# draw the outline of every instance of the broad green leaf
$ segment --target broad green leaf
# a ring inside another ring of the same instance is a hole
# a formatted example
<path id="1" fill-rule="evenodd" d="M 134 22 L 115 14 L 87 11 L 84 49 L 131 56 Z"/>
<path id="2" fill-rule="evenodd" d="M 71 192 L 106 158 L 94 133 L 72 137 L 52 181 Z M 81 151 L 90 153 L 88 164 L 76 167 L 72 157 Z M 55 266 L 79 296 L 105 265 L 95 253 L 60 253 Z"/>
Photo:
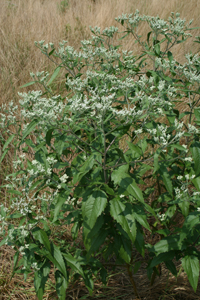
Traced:
<path id="1" fill-rule="evenodd" d="M 168 270 L 172 272 L 171 273 L 175 276 L 177 276 L 177 272 L 175 264 L 174 265 L 173 261 L 165 261 L 165 264 Z"/>
<path id="2" fill-rule="evenodd" d="M 159 160 L 158 162 L 159 154 L 157 151 L 154 155 L 154 172 L 152 173 L 156 173 L 159 169 L 160 165 L 159 167 Z"/>
<path id="3" fill-rule="evenodd" d="M 181 250 L 182 248 L 182 243 L 179 236 L 177 235 L 173 236 L 169 236 L 165 238 L 164 238 L 154 245 L 150 250 L 151 251 L 156 252 L 157 255 L 161 254 L 159 253 L 169 252 L 171 250 Z"/>
<path id="4" fill-rule="evenodd" d="M 187 152 L 187 149 L 182 146 L 179 144 L 173 144 L 170 146 L 173 150 L 176 149 L 181 150 L 182 151 Z"/>
<path id="5" fill-rule="evenodd" d="M 66 280 L 68 278 L 66 269 L 63 257 L 64 256 L 56 245 L 53 244 L 53 251 L 52 255 L 54 259 L 55 259 L 57 263 L 56 266 L 64 276 Z"/>
<path id="6" fill-rule="evenodd" d="M 182 260 L 182 265 L 188 277 L 188 279 L 191 285 L 195 292 L 196 292 L 198 283 L 199 275 L 199 261 L 197 257 L 193 256 L 185 256 Z"/>
<path id="7" fill-rule="evenodd" d="M 65 277 L 63 277 L 62 273 L 60 271 L 56 270 L 55 274 L 56 286 L 56 291 L 58 296 L 60 300 L 65 300 L 66 298 L 66 292 L 68 285 L 68 283 Z"/>
<path id="8" fill-rule="evenodd" d="M 156 256 L 153 258 L 148 266 L 149 269 L 150 267 L 150 269 L 160 264 L 160 263 L 173 260 L 173 259 L 175 256 L 175 251 L 170 251 L 168 252 L 161 253 L 157 256 Z"/>
<path id="9" fill-rule="evenodd" d="M 194 113 L 197 120 L 198 121 L 200 121 L 200 109 L 199 108 L 197 109 L 198 108 L 194 109 Z"/>
<path id="10" fill-rule="evenodd" d="M 128 235 L 131 241 L 134 242 L 136 237 L 136 233 L 137 229 L 135 220 L 134 216 L 121 201 L 117 199 L 114 199 L 110 201 L 110 212 L 113 218 L 120 224 L 122 228 Z"/>
<path id="11" fill-rule="evenodd" d="M 58 221 L 57 220 L 57 218 L 62 206 L 66 201 L 66 195 L 61 195 L 61 193 L 58 197 L 57 202 L 54 209 L 54 217 L 52 222 Z"/>
<path id="12" fill-rule="evenodd" d="M 38 120 L 36 119 L 34 119 L 27 127 L 24 131 L 23 134 L 21 141 L 21 143 L 22 145 L 23 141 L 27 135 L 28 136 L 30 133 L 31 132 L 32 132 L 34 128 L 35 128 L 38 123 Z"/>
<path id="13" fill-rule="evenodd" d="M 22 214 L 20 213 L 14 213 L 10 215 L 9 214 L 9 218 L 13 219 L 16 218 L 21 218 L 22 216 Z"/>
<path id="14" fill-rule="evenodd" d="M 9 149 L 7 148 L 2 155 L 0 160 L 0 164 L 2 162 Z"/>
<path id="15" fill-rule="evenodd" d="M 183 198 L 179 202 L 178 204 L 184 217 L 187 217 L 189 213 L 189 209 L 190 203 L 187 197 L 182 196 Z"/>
<path id="16" fill-rule="evenodd" d="M 136 145 L 134 145 L 134 144 L 127 141 L 127 143 L 132 153 L 132 157 L 135 158 L 141 157 L 142 153 L 141 149 Z"/>
<path id="17" fill-rule="evenodd" d="M 49 274 L 51 267 L 49 262 L 47 260 L 42 266 L 39 271 L 36 271 L 34 275 L 34 284 L 37 296 L 39 300 L 42 300 L 43 298 L 44 291 L 45 289 L 45 285 L 48 279 Z"/>
<path id="18" fill-rule="evenodd" d="M 136 204 L 133 208 L 133 214 L 137 222 L 151 232 L 151 230 L 149 224 L 147 220 L 147 217 L 144 211 L 139 208 L 138 205 L 136 208 Z"/>
<path id="19" fill-rule="evenodd" d="M 167 190 L 172 197 L 173 194 L 173 187 L 171 179 L 168 171 L 166 167 L 162 165 L 161 164 L 159 171 L 163 181 Z"/>
<path id="20" fill-rule="evenodd" d="M 112 173 L 111 177 L 115 184 L 119 184 L 124 190 L 133 196 L 138 200 L 143 203 L 144 203 L 144 200 L 142 192 L 138 186 L 137 185 L 135 181 L 130 175 L 125 173 L 123 169 L 120 167 Z M 127 167 L 128 165 L 124 166 L 121 167 Z"/>
<path id="21" fill-rule="evenodd" d="M 54 128 L 52 128 L 48 130 L 46 134 L 46 142 L 48 146 L 51 146 L 51 142 L 52 134 L 54 130 Z"/>
<path id="22" fill-rule="evenodd" d="M 192 182 L 198 191 L 200 191 L 200 176 L 196 177 L 193 179 L 192 178 Z"/>
<path id="23" fill-rule="evenodd" d="M 167 53 L 168 58 L 170 62 L 171 64 L 173 60 L 173 56 L 171 52 L 169 50 Z"/>
<path id="24" fill-rule="evenodd" d="M 155 44 L 154 47 L 155 52 L 159 57 L 160 53 L 160 47 L 159 43 Z"/>
<path id="25" fill-rule="evenodd" d="M 78 171 L 78 172 L 74 174 L 72 183 L 75 185 L 78 181 L 80 181 L 82 177 L 86 174 L 93 168 L 95 161 L 94 155 L 91 155 L 85 162 L 82 166 Z"/>
<path id="26" fill-rule="evenodd" d="M 55 70 L 47 84 L 48 87 L 55 79 L 58 75 L 60 71 L 61 67 L 62 66 L 58 66 Z"/>
<path id="27" fill-rule="evenodd" d="M 199 169 L 200 163 L 200 142 L 196 142 L 192 144 L 190 148 L 194 162 L 194 170 L 197 177 L 200 173 L 200 167 Z"/>
<path id="28" fill-rule="evenodd" d="M 17 267 L 17 265 L 19 258 L 19 251 L 17 251 L 14 256 L 13 263 L 13 268 L 12 272 L 11 279 L 13 278 Z M 3 246 L 1 244 L 0 242 L 0 246 Z"/>
<path id="29" fill-rule="evenodd" d="M 129 264 L 131 260 L 132 248 L 132 243 L 124 237 L 122 236 L 120 236 L 120 244 L 121 246 L 119 250 L 119 254 L 120 258 L 122 258 L 125 262 Z"/>
<path id="30" fill-rule="evenodd" d="M 137 230 L 137 233 L 136 238 L 134 244 L 138 252 L 144 257 L 145 253 L 145 244 L 143 235 L 141 231 L 139 230 Z"/>
<path id="31" fill-rule="evenodd" d="M 191 213 L 187 216 L 183 225 L 182 229 L 184 232 L 189 234 L 189 233 L 194 227 L 200 223 L 200 216 L 198 211 Z"/>
<path id="32" fill-rule="evenodd" d="M 5 245 L 5 244 L 7 241 L 6 237 L 5 239 L 3 239 L 0 243 L 0 247 L 4 245 Z"/>
<path id="33" fill-rule="evenodd" d="M 15 134 L 11 135 L 6 141 L 6 142 L 3 147 L 2 151 L 4 151 L 9 144 L 11 143 L 15 136 Z"/>
<path id="34" fill-rule="evenodd" d="M 93 242 L 96 237 L 96 236 L 100 235 L 101 231 L 102 231 L 102 227 L 105 221 L 104 219 L 104 215 L 102 213 L 97 219 L 93 228 L 92 229 L 84 223 L 83 229 L 83 233 L 84 243 L 86 250 L 89 251 L 92 246 Z M 105 231 L 104 229 L 103 231 Z"/>
<path id="35" fill-rule="evenodd" d="M 87 258 L 90 258 L 92 254 L 100 248 L 100 246 L 102 246 L 108 234 L 109 233 L 105 230 L 100 230 L 97 235 L 92 237 L 94 238 L 90 239 L 90 243 L 88 243 L 88 238 L 87 240 L 87 244 L 84 243 L 88 252 L 87 254 Z"/>
<path id="36" fill-rule="evenodd" d="M 67 263 L 67 265 L 69 265 L 72 270 L 79 274 L 83 277 L 84 277 L 84 273 L 82 268 L 81 265 L 81 263 L 77 260 L 79 259 L 75 259 L 70 253 L 62 253 L 62 254 L 65 259 Z"/>
<path id="37" fill-rule="evenodd" d="M 39 240 L 41 244 L 42 243 L 44 245 L 47 250 L 51 253 L 51 248 L 50 244 L 49 239 L 45 231 L 38 227 L 37 227 L 33 229 L 32 233 L 35 239 Z"/>
<path id="38" fill-rule="evenodd" d="M 15 190 L 8 190 L 7 192 L 12 194 L 21 195 L 23 194 L 19 191 Z"/>
<path id="39" fill-rule="evenodd" d="M 107 196 L 105 192 L 100 190 L 96 190 L 89 196 L 87 200 L 82 203 L 82 212 L 83 218 L 85 225 L 83 226 L 88 226 L 90 229 L 91 230 L 94 226 L 99 215 L 100 216 L 101 215 L 105 208 L 107 204 Z"/>

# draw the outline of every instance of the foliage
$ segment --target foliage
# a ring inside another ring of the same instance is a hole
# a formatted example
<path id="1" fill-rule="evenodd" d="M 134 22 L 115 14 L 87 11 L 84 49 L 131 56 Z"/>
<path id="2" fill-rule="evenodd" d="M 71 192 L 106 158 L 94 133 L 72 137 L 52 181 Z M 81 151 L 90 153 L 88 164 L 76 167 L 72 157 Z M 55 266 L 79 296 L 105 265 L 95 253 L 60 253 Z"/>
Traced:
<path id="1" fill-rule="evenodd" d="M 194 290 L 197 290 L 200 253 L 197 248 L 199 244 L 200 230 L 199 196 L 200 192 L 200 129 L 199 89 L 200 75 L 200 60 L 198 55 L 187 54 L 185 64 L 181 64 L 173 58 L 171 48 L 189 38 L 190 25 L 172 13 L 167 22 L 157 17 L 141 16 L 137 10 L 134 15 L 123 15 L 116 19 L 124 28 L 122 39 L 131 34 L 141 46 L 142 52 L 137 57 L 113 44 L 113 36 L 120 34 L 117 27 L 106 28 L 101 32 L 99 27 L 91 28 L 93 35 L 91 39 L 83 42 L 79 53 L 63 41 L 57 51 L 52 43 L 46 44 L 42 41 L 35 43 L 41 52 L 57 64 L 56 68 L 51 77 L 46 72 L 31 73 L 33 80 L 25 86 L 40 82 L 44 90 L 21 93 L 20 116 L 16 117 L 18 107 L 11 102 L 8 107 L 2 106 L 1 125 L 9 137 L 4 143 L 1 162 L 11 145 L 15 147 L 17 159 L 13 163 L 14 172 L 5 178 L 8 183 L 5 187 L 11 195 L 10 207 L 1 204 L 1 231 L 4 238 L 0 244 L 12 245 L 16 252 L 14 259 L 14 272 L 24 273 L 25 280 L 31 271 L 35 270 L 35 288 L 38 298 L 42 298 L 51 267 L 54 266 L 57 293 L 60 299 L 65 299 L 67 287 L 71 278 L 82 278 L 92 294 L 94 276 L 100 276 L 102 282 L 106 283 L 106 265 L 112 257 L 117 264 L 125 264 L 135 292 L 138 296 L 137 288 L 132 276 L 141 266 L 134 261 L 134 251 L 139 251 L 142 260 L 147 262 L 147 274 L 152 283 L 158 272 L 160 264 L 164 262 L 166 266 L 173 275 L 178 276 L 174 260 L 182 260 L 182 265 Z M 84 247 L 60 246 L 53 242 L 51 236 L 51 226 L 72 225 L 71 233 L 75 242 L 80 232 L 83 238 Z M 51 86 L 62 68 L 66 71 L 66 95 L 54 95 Z M 137 33 L 138 26 L 145 21 L 151 28 L 144 42 Z M 160 240 L 154 244 L 149 244 L 145 239 L 146 232 L 159 235 Z M 187 101 L 187 106 L 182 113 L 176 105 L 183 101 L 184 96 Z M 127 143 L 121 147 L 124 137 Z"/>
<path id="2" fill-rule="evenodd" d="M 58 5 L 58 8 L 61 13 L 65 13 L 67 8 L 68 8 L 69 4 L 69 0 L 65 0 L 61 1 Z"/>

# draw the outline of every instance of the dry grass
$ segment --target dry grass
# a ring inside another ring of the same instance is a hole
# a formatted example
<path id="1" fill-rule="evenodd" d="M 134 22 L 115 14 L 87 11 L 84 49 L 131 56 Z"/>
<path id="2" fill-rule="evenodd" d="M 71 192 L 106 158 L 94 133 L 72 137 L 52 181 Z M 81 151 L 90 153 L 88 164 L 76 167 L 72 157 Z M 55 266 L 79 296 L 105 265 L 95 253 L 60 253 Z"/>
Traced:
<path id="1" fill-rule="evenodd" d="M 34 41 L 44 40 L 48 42 L 54 42 L 57 46 L 60 40 L 68 40 L 69 44 L 77 48 L 81 45 L 79 41 L 90 37 L 89 25 L 104 28 L 112 25 L 120 27 L 114 18 L 123 13 L 134 13 L 137 8 L 141 14 L 158 15 L 163 18 L 167 18 L 171 12 L 178 12 L 188 21 L 194 18 L 193 27 L 199 26 L 200 0 L 139 0 L 69 0 L 69 5 L 61 10 L 61 0 L 12 0 L 8 1 L 0 0 L 0 90 L 0 103 L 7 103 L 12 100 L 17 103 L 19 99 L 18 92 L 25 91 L 33 87 L 21 90 L 20 86 L 32 80 L 28 73 L 45 70 L 53 70 L 54 66 L 48 60 L 34 45 Z M 177 282 L 172 276 L 168 276 L 167 270 L 163 267 L 163 276 L 155 282 L 154 286 L 150 288 L 144 267 L 135 277 L 142 299 L 164 299 L 168 300 L 179 299 L 200 299 L 200 290 L 195 294 L 188 283 L 185 274 L 181 273 Z M 0 248 L 0 300 L 17 299 L 25 299 L 29 300 L 36 299 L 34 293 L 33 282 L 31 278 L 25 283 L 22 275 L 16 275 L 10 282 L 12 259 L 14 252 L 10 247 L 6 246 Z M 69 293 L 66 299 L 124 299 L 128 300 L 135 299 L 127 274 L 124 270 L 116 270 L 116 275 L 111 275 L 107 287 L 103 287 L 96 281 L 94 296 L 89 297 L 83 283 L 77 282 L 71 285 Z M 184 60 L 184 55 L 190 51 L 195 53 L 200 51 L 200 46 L 188 40 L 185 44 L 178 45 L 174 50 L 174 56 L 180 61 Z M 11 168 L 12 152 L 9 152 L 0 168 L 0 185 Z M 123 40 L 123 49 L 133 50 L 137 54 L 139 49 L 130 36 L 128 40 Z M 51 283 L 48 287 L 44 299 L 57 299 L 53 288 L 53 274 L 51 274 Z M 147 28 L 142 27 L 139 33 L 146 36 Z M 193 35 L 200 35 L 200 30 L 194 30 Z M 0 199 L 4 200 L 5 193 L 0 193 Z M 60 86 L 58 85 L 58 94 Z"/>
<path id="2" fill-rule="evenodd" d="M 90 37 L 90 33 L 89 26 L 99 26 L 103 28 L 113 25 L 118 26 L 114 18 L 123 13 L 132 13 L 138 8 L 142 14 L 157 15 L 166 19 L 169 16 L 171 11 L 180 12 L 182 17 L 189 21 L 192 17 L 194 20 L 193 27 L 199 26 L 198 22 L 200 7 L 200 2 L 197 0 L 184 1 L 174 0 L 143 0 L 139 1 L 129 0 L 81 0 L 69 0 L 69 5 L 65 12 L 60 12 L 59 7 L 60 0 L 25 0 L 14 0 L 8 1 L 0 0 L 0 39 L 1 43 L 0 52 L 0 78 L 1 82 L 0 89 L 0 103 L 5 103 L 11 100 L 18 100 L 17 92 L 22 90 L 18 87 L 30 81 L 29 73 L 48 69 L 53 67 L 46 57 L 34 46 L 34 41 L 44 40 L 48 42 L 54 42 L 56 44 L 63 39 L 68 40 L 69 44 L 78 49 L 81 40 Z M 185 53 L 191 51 L 195 52 L 199 51 L 199 44 L 192 44 L 189 40 L 187 43 L 178 45 L 175 49 L 175 57 L 181 59 Z M 124 40 L 124 48 L 133 50 L 137 53 L 138 49 L 131 37 L 128 41 Z M 145 35 L 147 28 L 144 27 L 140 29 L 140 33 Z M 193 35 L 197 35 L 200 31 L 196 31 Z"/>

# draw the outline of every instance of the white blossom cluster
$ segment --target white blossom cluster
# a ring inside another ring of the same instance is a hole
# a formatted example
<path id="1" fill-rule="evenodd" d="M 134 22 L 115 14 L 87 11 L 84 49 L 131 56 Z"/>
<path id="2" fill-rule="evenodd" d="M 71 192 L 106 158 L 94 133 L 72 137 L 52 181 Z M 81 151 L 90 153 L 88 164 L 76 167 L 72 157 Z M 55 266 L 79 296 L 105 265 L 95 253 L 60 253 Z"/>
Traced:
<path id="1" fill-rule="evenodd" d="M 190 34 L 185 32 L 191 24 L 192 20 L 187 24 L 186 23 L 185 19 L 181 19 L 179 13 L 173 14 L 175 13 L 171 13 L 171 15 L 168 19 L 168 21 L 165 21 L 157 16 L 158 17 L 153 17 L 144 15 L 140 15 L 138 10 L 136 10 L 135 15 L 131 14 L 127 15 L 128 14 L 123 14 L 115 19 L 122 24 L 124 24 L 133 30 L 135 29 L 133 28 L 138 27 L 138 26 L 141 21 L 147 21 L 150 27 L 155 33 L 156 35 L 161 34 L 169 34 L 170 36 L 174 35 L 178 37 L 180 36 L 187 37 L 192 35 Z"/>
<path id="2" fill-rule="evenodd" d="M 191 84 L 197 84 L 199 87 L 200 81 L 200 76 L 199 72 L 200 62 L 200 58 L 199 54 L 195 54 L 194 56 L 191 56 L 191 54 L 186 54 L 185 56 L 187 60 L 187 62 L 186 63 L 182 65 L 178 64 L 176 67 L 177 72 L 179 72 L 179 74 L 183 74 L 188 80 Z"/>
<path id="3" fill-rule="evenodd" d="M 162 147 L 166 147 L 174 142 L 178 140 L 184 135 L 185 131 L 182 130 L 183 124 L 182 122 L 177 122 L 179 121 L 175 120 L 175 124 L 176 130 L 177 131 L 175 135 L 170 134 L 172 133 L 167 133 L 168 126 L 163 124 L 159 125 L 159 123 L 156 128 L 151 129 L 147 129 L 147 130 L 153 137 L 154 141 L 160 145 Z M 186 150 L 187 152 L 187 149 Z"/>
<path id="4" fill-rule="evenodd" d="M 28 121 L 32 121 L 36 117 L 38 121 L 38 126 L 43 130 L 47 128 L 49 124 L 54 124 L 59 122 L 59 116 L 62 115 L 64 108 L 65 110 L 65 105 L 61 102 L 57 100 L 60 99 L 60 96 L 55 96 L 50 99 L 42 98 L 41 99 L 42 92 L 40 91 L 30 91 L 32 92 L 24 93 L 19 93 L 19 95 L 24 99 L 19 101 L 21 105 L 24 109 L 21 110 L 21 117 L 25 119 L 27 122 L 24 127 L 24 131 L 29 124 Z"/>

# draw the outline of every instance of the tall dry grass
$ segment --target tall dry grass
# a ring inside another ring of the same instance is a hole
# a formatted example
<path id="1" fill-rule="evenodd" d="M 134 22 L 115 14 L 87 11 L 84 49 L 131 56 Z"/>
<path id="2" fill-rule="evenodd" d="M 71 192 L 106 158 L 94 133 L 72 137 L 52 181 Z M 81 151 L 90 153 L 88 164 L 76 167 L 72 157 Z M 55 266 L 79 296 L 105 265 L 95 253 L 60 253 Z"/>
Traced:
<path id="1" fill-rule="evenodd" d="M 0 0 L 0 99 L 0 103 L 4 103 L 13 100 L 18 101 L 18 96 L 17 92 L 21 91 L 20 86 L 30 81 L 30 72 L 48 69 L 53 67 L 46 57 L 34 46 L 34 41 L 43 40 L 57 44 L 63 39 L 68 40 L 69 44 L 77 48 L 80 46 L 80 40 L 89 38 L 90 34 L 89 25 L 94 26 L 107 27 L 112 25 L 119 26 L 114 18 L 123 13 L 133 13 L 138 8 L 141 14 L 158 15 L 163 18 L 167 18 L 171 11 L 180 12 L 181 16 L 187 20 L 194 19 L 193 26 L 195 27 L 199 25 L 200 0 L 139 0 L 73 0 L 68 0 L 69 6 L 62 12 L 59 8 L 62 0 L 9 0 L 11 1 Z M 200 50 L 199 44 L 194 44 L 189 41 L 187 43 L 178 45 L 175 50 L 175 55 L 180 59 L 183 55 L 191 50 L 196 53 Z M 139 50 L 134 43 L 131 37 L 128 41 L 124 40 L 123 48 L 135 50 L 135 52 Z M 145 35 L 147 28 L 142 27 L 139 32 Z M 198 35 L 200 31 L 196 30 L 193 35 Z"/>

